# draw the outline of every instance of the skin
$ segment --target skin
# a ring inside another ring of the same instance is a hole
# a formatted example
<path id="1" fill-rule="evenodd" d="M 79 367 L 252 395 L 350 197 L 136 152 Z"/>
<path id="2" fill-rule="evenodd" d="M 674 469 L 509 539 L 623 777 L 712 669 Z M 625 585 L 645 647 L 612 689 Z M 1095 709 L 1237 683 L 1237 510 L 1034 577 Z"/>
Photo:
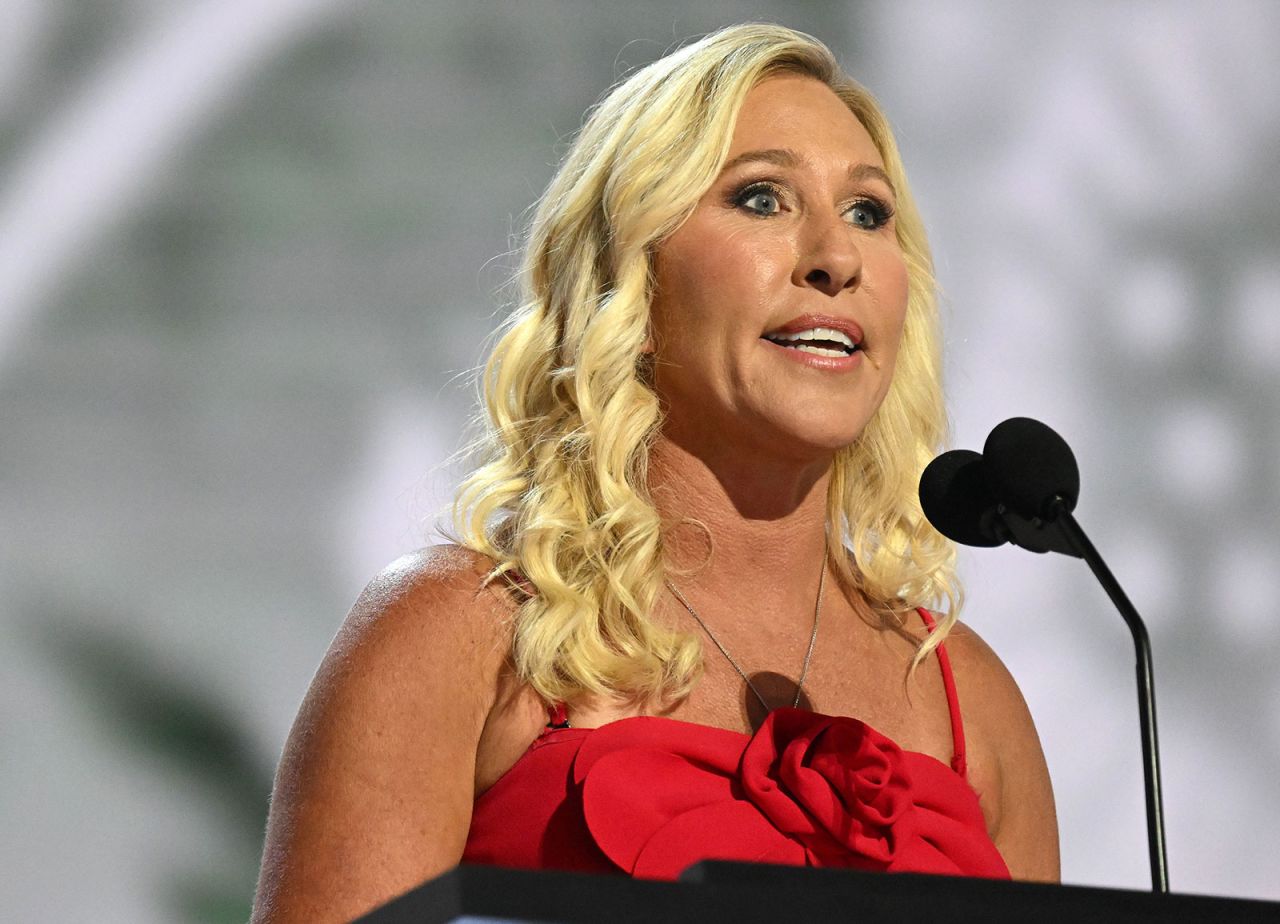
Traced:
<path id="1" fill-rule="evenodd" d="M 727 169 L 655 256 L 656 293 L 652 311 L 655 386 L 668 418 L 651 458 L 651 490 L 669 532 L 669 570 L 699 614 L 747 672 L 770 671 L 783 676 L 763 691 L 778 704 L 789 703 L 813 623 L 816 590 L 824 557 L 825 493 L 834 452 L 857 437 L 882 402 L 893 374 L 906 306 L 907 274 L 892 222 L 893 188 L 873 170 L 884 164 L 868 132 L 828 88 L 807 77 L 778 75 L 755 86 L 742 108 L 726 163 L 756 150 L 789 150 L 788 163 L 745 161 Z M 448 547 L 419 552 L 392 565 L 366 588 L 330 649 L 300 710 L 277 773 L 254 922 L 346 921 L 455 865 L 463 853 L 474 800 L 516 762 L 544 727 L 547 705 L 514 676 L 509 660 L 511 600 L 480 583 L 490 563 L 467 550 Z M 969 752 L 969 783 L 978 792 L 989 832 L 1016 878 L 1057 880 L 1058 846 L 1052 792 L 1036 731 L 1012 676 L 972 630 L 959 625 L 947 641 L 958 685 Z M 856 595 L 843 592 L 828 572 L 819 637 L 803 690 L 813 710 L 860 718 L 908 749 L 950 761 L 952 734 L 942 682 L 933 658 L 903 682 L 922 629 L 885 630 Z M 645 712 L 748 733 L 753 723 L 742 679 L 712 645 L 704 646 L 704 672 L 690 697 L 666 707 L 609 700 L 575 703 L 569 718 L 576 727 L 591 727 Z M 760 336 L 808 312 L 854 320 L 864 331 L 865 356 L 852 370 L 833 372 L 800 364 Z M 664 594 L 653 617 L 692 632 L 701 631 L 675 599 Z"/>

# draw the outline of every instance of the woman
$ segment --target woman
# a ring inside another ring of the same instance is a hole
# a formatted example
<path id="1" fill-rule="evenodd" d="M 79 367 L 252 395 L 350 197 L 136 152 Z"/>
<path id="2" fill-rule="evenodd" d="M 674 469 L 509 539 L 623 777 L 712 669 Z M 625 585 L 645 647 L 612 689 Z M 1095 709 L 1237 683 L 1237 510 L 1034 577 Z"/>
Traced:
<path id="1" fill-rule="evenodd" d="M 921 517 L 914 484 L 944 434 L 933 289 L 927 245 L 889 128 L 872 99 L 840 72 L 825 45 L 779 26 L 749 24 L 717 32 L 632 75 L 597 106 L 542 200 L 526 251 L 527 302 L 511 318 L 486 368 L 487 460 L 463 485 L 457 502 L 459 543 L 397 561 L 366 589 L 331 648 L 302 707 L 276 779 L 255 920 L 345 920 L 463 861 L 666 876 L 703 857 L 1056 880 L 1059 870 L 1052 794 L 1036 732 L 1015 684 L 993 653 L 956 620 L 951 548 Z M 924 605 L 950 603 L 936 625 Z"/>

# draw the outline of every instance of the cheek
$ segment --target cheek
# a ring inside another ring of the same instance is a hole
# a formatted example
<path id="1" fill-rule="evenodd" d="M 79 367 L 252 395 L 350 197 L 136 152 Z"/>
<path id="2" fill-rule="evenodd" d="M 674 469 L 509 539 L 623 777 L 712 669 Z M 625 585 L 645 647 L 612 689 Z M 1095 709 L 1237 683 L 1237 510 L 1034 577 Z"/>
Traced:
<path id="1" fill-rule="evenodd" d="M 679 337 L 687 344 L 694 340 L 723 339 L 731 335 L 731 330 L 760 298 L 762 265 L 765 261 L 757 259 L 751 240 L 744 235 L 693 233 L 701 229 L 685 227 L 690 233 L 674 237 L 665 244 L 654 263 L 655 290 L 652 313 L 658 336 Z"/>
<path id="2" fill-rule="evenodd" d="M 877 267 L 878 289 L 878 302 L 883 312 L 886 332 L 892 334 L 895 344 L 900 337 L 905 319 L 909 290 L 909 276 L 905 261 L 899 251 L 885 254 Z"/>
<path id="3" fill-rule="evenodd" d="M 880 399 L 886 394 L 895 375 L 904 332 L 909 288 L 909 277 L 905 262 L 899 251 L 895 248 L 877 255 L 874 261 L 867 260 L 869 289 L 874 277 L 874 327 L 868 331 L 870 351 L 883 375 L 878 387 Z"/>
<path id="4" fill-rule="evenodd" d="M 669 343 L 678 335 L 682 335 L 692 327 L 701 302 L 702 279 L 696 270 L 702 258 L 696 229 L 687 224 L 662 244 L 654 259 L 654 295 L 652 305 L 653 324 L 658 335 Z"/>

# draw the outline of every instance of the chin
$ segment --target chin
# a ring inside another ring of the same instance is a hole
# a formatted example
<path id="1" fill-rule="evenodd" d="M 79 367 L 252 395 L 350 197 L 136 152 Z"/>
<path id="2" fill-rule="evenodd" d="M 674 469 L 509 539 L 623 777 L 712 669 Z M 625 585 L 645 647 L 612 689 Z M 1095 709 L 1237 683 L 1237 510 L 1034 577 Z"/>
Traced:
<path id="1" fill-rule="evenodd" d="M 881 394 L 869 394 L 863 388 L 842 393 L 819 392 L 810 396 L 800 392 L 785 401 L 760 409 L 766 431 L 771 433 L 764 443 L 773 447 L 775 439 L 779 445 L 802 447 L 810 453 L 832 454 L 857 442 L 878 410 L 883 399 Z"/>
<path id="2" fill-rule="evenodd" d="M 856 426 L 850 423 L 834 427 L 832 421 L 814 421 L 811 426 L 797 426 L 793 420 L 776 427 L 776 437 L 772 437 L 765 442 L 771 449 L 783 446 L 792 448 L 794 456 L 799 459 L 817 460 L 822 457 L 832 457 L 839 451 L 856 443 L 865 428 L 865 423 Z"/>
<path id="3" fill-rule="evenodd" d="M 863 430 L 854 431 L 831 435 L 815 444 L 815 448 L 824 453 L 832 455 L 855 444 L 861 435 Z"/>

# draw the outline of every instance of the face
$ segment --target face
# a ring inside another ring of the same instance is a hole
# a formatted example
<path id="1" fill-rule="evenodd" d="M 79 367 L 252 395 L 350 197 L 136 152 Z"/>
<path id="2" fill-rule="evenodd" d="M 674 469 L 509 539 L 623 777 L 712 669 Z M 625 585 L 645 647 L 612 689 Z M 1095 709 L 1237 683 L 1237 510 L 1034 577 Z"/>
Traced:
<path id="1" fill-rule="evenodd" d="M 750 91 L 738 119 L 725 168 L 687 221 L 657 248 L 654 261 L 656 286 L 651 315 L 655 361 L 654 384 L 667 412 L 666 435 L 686 444 L 705 443 L 809 458 L 854 442 L 881 403 L 892 377 L 906 309 L 908 275 L 895 230 L 895 192 L 883 171 L 883 161 L 866 129 L 830 89 L 810 77 L 786 75 L 767 78 Z"/>

